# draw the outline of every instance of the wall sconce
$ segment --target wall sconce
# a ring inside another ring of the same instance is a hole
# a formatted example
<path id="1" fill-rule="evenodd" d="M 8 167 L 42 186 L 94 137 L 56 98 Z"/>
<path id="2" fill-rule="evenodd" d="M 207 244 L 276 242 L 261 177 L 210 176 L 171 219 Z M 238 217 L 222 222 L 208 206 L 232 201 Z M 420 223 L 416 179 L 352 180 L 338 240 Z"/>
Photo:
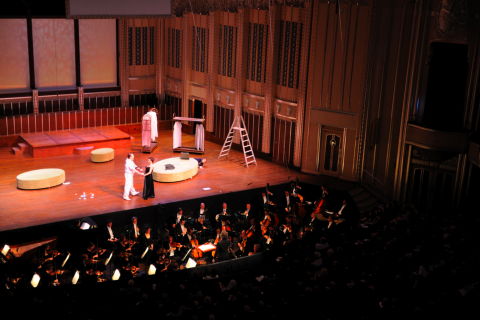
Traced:
<path id="1" fill-rule="evenodd" d="M 276 112 L 279 113 L 280 113 L 280 108 L 281 108 L 280 104 L 276 104 Z"/>
<path id="2" fill-rule="evenodd" d="M 256 109 L 258 110 L 260 108 L 260 104 L 259 101 L 256 101 L 255 106 Z"/>
<path id="3" fill-rule="evenodd" d="M 226 99 L 227 104 L 230 104 L 230 96 L 228 95 L 227 94 Z"/>
<path id="4" fill-rule="evenodd" d="M 217 101 L 220 101 L 221 97 L 219 93 L 217 93 L 216 98 Z"/>

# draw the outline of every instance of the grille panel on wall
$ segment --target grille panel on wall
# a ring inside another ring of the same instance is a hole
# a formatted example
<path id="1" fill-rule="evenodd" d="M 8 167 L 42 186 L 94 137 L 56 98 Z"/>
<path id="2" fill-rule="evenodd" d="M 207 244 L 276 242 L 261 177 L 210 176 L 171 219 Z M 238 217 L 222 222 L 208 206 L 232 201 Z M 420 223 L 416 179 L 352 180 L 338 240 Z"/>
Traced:
<path id="1" fill-rule="evenodd" d="M 218 74 L 229 77 L 235 77 L 236 55 L 237 31 L 237 27 L 230 26 L 224 25 L 219 25 L 219 67 Z"/>
<path id="2" fill-rule="evenodd" d="M 121 105 L 121 98 L 118 94 L 117 96 L 94 97 L 85 97 L 84 100 L 84 109 L 94 109 L 107 108 L 120 107 Z"/>
<path id="3" fill-rule="evenodd" d="M 152 93 L 148 94 L 145 94 L 129 95 L 129 105 L 132 106 L 149 106 L 153 107 L 157 105 L 158 103 L 157 99 L 156 94 Z"/>
<path id="4" fill-rule="evenodd" d="M 303 24 L 295 22 L 281 20 L 279 26 L 278 49 L 278 63 L 277 84 L 280 85 L 291 88 L 298 88 L 301 51 Z"/>
<path id="5" fill-rule="evenodd" d="M 74 111 L 79 109 L 78 100 L 77 98 L 72 96 L 72 97 L 61 98 L 57 99 L 49 99 L 47 100 L 39 99 L 38 105 L 38 109 L 39 113 L 61 112 L 70 111 Z"/>
<path id="6" fill-rule="evenodd" d="M 168 28 L 167 35 L 167 65 L 171 67 L 180 68 L 181 66 L 181 30 L 173 28 Z"/>
<path id="7" fill-rule="evenodd" d="M 234 110 L 215 105 L 214 108 L 214 136 L 224 141 L 228 134 L 231 124 L 232 126 L 234 115 Z"/>
<path id="8" fill-rule="evenodd" d="M 243 111 L 243 115 L 245 123 L 252 146 L 253 150 L 257 152 L 261 152 L 262 147 L 263 125 L 263 115 L 251 113 Z"/>
<path id="9" fill-rule="evenodd" d="M 30 101 L 24 101 L 22 102 L 17 102 L 1 103 L 0 106 L 0 117 L 29 114 L 33 113 L 33 103 Z"/>
<path id="10" fill-rule="evenodd" d="M 158 115 L 160 121 L 161 120 L 172 120 L 175 113 L 175 116 L 181 116 L 181 109 L 182 99 L 178 97 L 166 94 L 165 96 L 165 100 L 164 104 L 160 107 Z"/>
<path id="11" fill-rule="evenodd" d="M 134 65 L 133 56 L 135 56 L 135 65 L 150 65 L 154 64 L 155 60 L 154 58 L 155 54 L 154 46 L 155 32 L 155 27 L 128 27 L 128 57 L 129 65 Z"/>
<path id="12" fill-rule="evenodd" d="M 192 70 L 200 72 L 204 72 L 208 69 L 207 62 L 208 36 L 208 31 L 206 28 L 196 27 L 192 27 Z"/>
<path id="13" fill-rule="evenodd" d="M 268 42 L 268 26 L 263 24 L 249 23 L 248 26 L 248 42 L 247 53 L 248 51 L 247 59 L 246 78 L 253 81 L 260 82 L 265 82 L 266 58 L 267 54 Z"/>
<path id="14" fill-rule="evenodd" d="M 293 160 L 294 148 L 296 123 L 292 121 L 285 120 L 274 117 L 273 120 L 272 149 L 272 160 L 279 163 L 286 165 L 293 165 Z"/>

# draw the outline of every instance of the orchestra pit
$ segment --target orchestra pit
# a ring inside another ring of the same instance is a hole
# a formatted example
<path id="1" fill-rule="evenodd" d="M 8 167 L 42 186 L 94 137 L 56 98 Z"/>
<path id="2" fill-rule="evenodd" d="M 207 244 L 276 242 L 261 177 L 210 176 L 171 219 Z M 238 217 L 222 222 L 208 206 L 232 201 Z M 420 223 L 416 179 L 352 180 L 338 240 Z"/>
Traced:
<path id="1" fill-rule="evenodd" d="M 155 316 L 164 319 L 293 319 L 307 317 L 329 320 L 351 318 L 360 319 L 477 318 L 480 293 L 477 199 L 480 182 L 480 1 L 471 0 L 41 0 L 5 1 L 0 6 L 0 306 L 19 317 L 31 315 L 62 319 L 99 319 Z"/>

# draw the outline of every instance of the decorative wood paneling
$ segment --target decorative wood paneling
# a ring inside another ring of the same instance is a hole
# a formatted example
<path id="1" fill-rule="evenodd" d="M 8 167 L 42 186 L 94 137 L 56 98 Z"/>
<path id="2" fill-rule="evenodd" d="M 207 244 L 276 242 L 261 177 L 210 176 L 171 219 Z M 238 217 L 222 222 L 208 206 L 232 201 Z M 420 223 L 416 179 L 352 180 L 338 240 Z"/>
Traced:
<path id="1" fill-rule="evenodd" d="M 234 116 L 234 110 L 217 105 L 215 105 L 214 110 L 214 136 L 220 140 L 224 141 L 228 134 L 229 129 L 233 122 Z"/>
<path id="2" fill-rule="evenodd" d="M 261 152 L 262 147 L 263 127 L 263 116 L 260 114 L 248 112 L 243 111 L 243 116 L 248 133 L 252 146 L 252 147 L 255 152 Z"/>
<path id="3" fill-rule="evenodd" d="M 182 67 L 181 66 L 181 30 L 174 28 L 168 28 L 167 33 L 167 65 L 171 67 L 178 68 Z"/>
<path id="4" fill-rule="evenodd" d="M 167 94 L 165 97 L 165 101 L 164 105 L 160 106 L 160 108 L 158 116 L 159 116 L 159 120 L 171 120 L 174 116 L 182 116 L 181 111 L 182 99 L 178 97 L 170 95 Z"/>
<path id="5" fill-rule="evenodd" d="M 236 77 L 236 72 L 235 68 L 236 64 L 237 37 L 238 28 L 233 26 L 220 24 L 218 28 L 218 41 L 219 55 L 218 74 L 228 77 Z"/>
<path id="6" fill-rule="evenodd" d="M 295 127 L 296 123 L 292 121 L 285 120 L 274 117 L 273 119 L 272 138 L 272 160 L 276 162 L 280 163 L 284 165 L 292 165 L 293 163 L 294 144 L 295 138 Z"/>
<path id="7" fill-rule="evenodd" d="M 192 59 L 191 66 L 192 70 L 199 72 L 205 72 L 208 68 L 208 58 L 207 54 L 208 42 L 208 29 L 206 28 L 192 26 Z"/>
<path id="8" fill-rule="evenodd" d="M 142 117 L 148 110 L 148 106 L 132 106 L 134 107 L 123 108 L 113 107 L 115 108 L 78 111 L 74 111 L 54 112 L 37 114 L 9 116 L 0 118 L 0 135 L 9 135 L 47 131 L 65 130 L 69 129 L 95 127 L 113 125 L 139 123 Z"/>

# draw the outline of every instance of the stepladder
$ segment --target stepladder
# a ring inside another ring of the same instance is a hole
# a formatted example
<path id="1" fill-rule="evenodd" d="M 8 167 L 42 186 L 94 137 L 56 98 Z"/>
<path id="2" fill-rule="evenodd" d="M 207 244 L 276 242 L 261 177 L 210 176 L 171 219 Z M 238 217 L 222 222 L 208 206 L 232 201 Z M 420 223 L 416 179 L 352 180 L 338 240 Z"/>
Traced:
<path id="1" fill-rule="evenodd" d="M 224 158 L 228 156 L 232 146 L 235 134 L 235 132 L 239 132 L 240 138 L 240 142 L 242 146 L 243 153 L 244 159 L 244 164 L 247 168 L 250 165 L 257 164 L 256 160 L 246 126 L 243 118 L 241 115 L 237 115 L 234 120 L 222 147 L 218 159 Z"/>

